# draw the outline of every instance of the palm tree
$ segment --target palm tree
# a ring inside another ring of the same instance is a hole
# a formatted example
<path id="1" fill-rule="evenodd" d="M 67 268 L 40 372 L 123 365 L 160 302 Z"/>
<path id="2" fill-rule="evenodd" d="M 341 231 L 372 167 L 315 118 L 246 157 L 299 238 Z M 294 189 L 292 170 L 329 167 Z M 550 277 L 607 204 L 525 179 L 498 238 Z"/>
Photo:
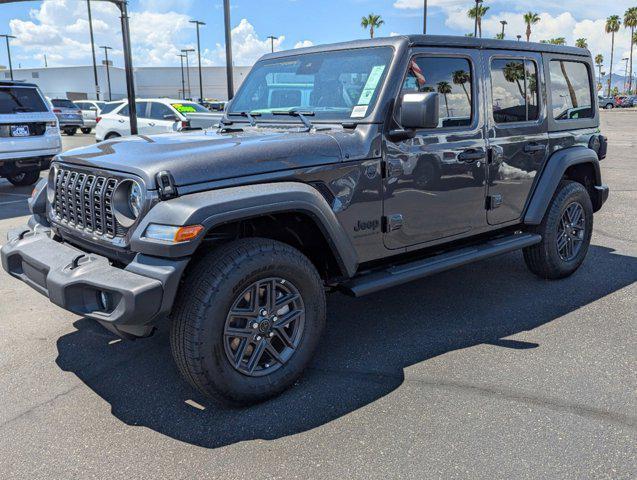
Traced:
<path id="1" fill-rule="evenodd" d="M 624 28 L 630 28 L 631 34 L 630 52 L 629 59 L 630 68 L 629 79 L 629 86 L 628 90 L 632 92 L 632 83 L 633 61 L 633 51 L 634 45 L 635 29 L 637 26 L 637 7 L 631 7 L 626 10 L 624 17 Z"/>
<path id="2" fill-rule="evenodd" d="M 564 37 L 556 37 L 558 38 L 553 38 L 546 40 L 541 40 L 540 43 L 558 45 L 565 45 L 566 41 Z"/>
<path id="3" fill-rule="evenodd" d="M 456 70 L 452 74 L 453 83 L 461 86 L 465 93 L 469 104 L 471 104 L 471 101 L 469 93 L 465 86 L 470 80 L 470 75 L 468 71 L 462 70 Z"/>
<path id="4" fill-rule="evenodd" d="M 448 118 L 450 115 L 447 96 L 448 94 L 452 93 L 452 89 L 451 85 L 447 82 L 446 81 L 442 81 L 437 83 L 437 92 L 443 95 L 444 97 L 447 115 Z"/>
<path id="5" fill-rule="evenodd" d="M 611 15 L 606 19 L 605 29 L 606 33 L 610 33 L 612 37 L 611 44 L 611 57 L 609 70 L 608 89 L 608 97 L 611 93 L 612 71 L 614 56 L 614 41 L 615 33 L 619 31 L 621 23 L 621 18 L 617 15 Z"/>
<path id="6" fill-rule="evenodd" d="M 501 33 L 497 33 L 495 37 L 496 39 L 500 40 L 504 40 L 505 36 L 505 34 Z"/>
<path id="7" fill-rule="evenodd" d="M 519 61 L 513 61 L 506 64 L 503 70 L 503 75 L 507 81 L 512 83 L 516 82 L 520 93 L 522 98 L 525 98 L 525 92 L 523 86 L 520 81 L 524 80 L 525 72 L 523 63 Z"/>
<path id="8" fill-rule="evenodd" d="M 602 75 L 602 68 L 604 60 L 604 58 L 602 54 L 597 54 L 594 60 L 596 65 L 597 65 L 599 73 L 598 78 L 599 89 L 601 89 Z"/>
<path id="9" fill-rule="evenodd" d="M 576 47 L 584 49 L 586 49 L 588 48 L 588 44 L 586 38 L 578 38 L 575 43 Z"/>
<path id="10" fill-rule="evenodd" d="M 384 23 L 380 15 L 376 15 L 372 13 L 365 17 L 361 18 L 361 26 L 365 29 L 369 28 L 370 32 L 370 38 L 374 38 L 374 34 L 375 30 L 381 27 Z"/>
<path id="11" fill-rule="evenodd" d="M 481 23 L 481 19 L 485 16 L 490 7 L 480 4 L 468 10 L 467 14 L 469 18 L 476 19 L 477 23 L 478 37 L 482 37 Z"/>
<path id="12" fill-rule="evenodd" d="M 536 13 L 532 12 L 528 11 L 530 12 L 525 13 L 523 17 L 524 17 L 524 21 L 526 24 L 526 36 L 527 42 L 530 41 L 531 33 L 532 33 L 531 28 L 531 26 L 537 24 L 540 20 L 540 16 Z"/>

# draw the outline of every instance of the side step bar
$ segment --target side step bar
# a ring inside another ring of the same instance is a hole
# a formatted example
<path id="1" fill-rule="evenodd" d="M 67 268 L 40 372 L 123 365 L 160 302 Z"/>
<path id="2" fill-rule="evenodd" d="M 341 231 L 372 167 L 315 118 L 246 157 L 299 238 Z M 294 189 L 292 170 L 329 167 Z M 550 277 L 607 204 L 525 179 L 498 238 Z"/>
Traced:
<path id="1" fill-rule="evenodd" d="M 348 295 L 358 297 L 373 293 L 460 266 L 534 245 L 540 242 L 542 238 L 539 234 L 523 233 L 492 240 L 475 246 L 469 247 L 420 260 L 398 266 L 391 267 L 381 271 L 377 271 L 354 278 L 341 285 L 341 289 Z"/>

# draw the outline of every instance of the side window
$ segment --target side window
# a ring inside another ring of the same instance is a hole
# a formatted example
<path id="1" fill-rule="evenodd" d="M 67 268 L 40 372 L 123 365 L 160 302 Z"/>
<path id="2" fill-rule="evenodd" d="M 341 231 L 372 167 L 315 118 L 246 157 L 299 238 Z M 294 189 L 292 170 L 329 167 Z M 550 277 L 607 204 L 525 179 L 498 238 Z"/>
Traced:
<path id="1" fill-rule="evenodd" d="M 175 116 L 175 113 L 167 106 L 161 103 L 155 102 L 151 102 L 151 108 L 149 118 L 157 120 L 165 120 L 165 115 L 170 115 Z"/>
<path id="2" fill-rule="evenodd" d="M 496 123 L 507 123 L 533 121 L 539 119 L 538 85 L 537 64 L 531 60 L 519 59 L 494 59 L 491 64 L 492 98 L 493 118 Z"/>
<path id="3" fill-rule="evenodd" d="M 436 92 L 440 93 L 440 118 L 439 127 L 458 127 L 471 125 L 473 116 L 472 105 L 473 82 L 469 60 L 464 58 L 442 57 L 415 57 L 410 63 L 408 73 L 404 81 L 401 93 Z"/>
<path id="4" fill-rule="evenodd" d="M 146 116 L 146 112 L 147 102 L 136 102 L 136 108 L 137 116 L 140 118 L 145 118 Z M 117 114 L 119 115 L 127 117 L 129 116 L 129 107 L 127 103 Z"/>
<path id="5" fill-rule="evenodd" d="M 80 102 L 76 101 L 75 104 L 82 110 L 86 110 L 88 109 L 87 104 L 83 103 L 85 102 Z"/>
<path id="6" fill-rule="evenodd" d="M 562 60 L 551 60 L 549 67 L 550 71 L 551 92 L 552 100 L 552 109 L 553 115 L 556 120 L 561 120 L 591 118 L 594 116 L 592 97 L 591 79 L 588 68 L 585 63 Z"/>

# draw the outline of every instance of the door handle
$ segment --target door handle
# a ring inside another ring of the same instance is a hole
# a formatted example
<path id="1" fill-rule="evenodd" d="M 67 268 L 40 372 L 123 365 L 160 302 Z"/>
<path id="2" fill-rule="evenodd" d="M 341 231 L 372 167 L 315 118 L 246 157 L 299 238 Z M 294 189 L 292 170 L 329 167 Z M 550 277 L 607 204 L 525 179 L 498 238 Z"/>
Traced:
<path id="1" fill-rule="evenodd" d="M 478 160 L 484 159 L 486 155 L 485 151 L 481 149 L 470 149 L 462 152 L 457 156 L 458 161 L 466 163 L 471 163 Z"/>
<path id="2" fill-rule="evenodd" d="M 125 123 L 125 120 L 120 120 L 122 119 L 118 120 L 119 123 Z"/>
<path id="3" fill-rule="evenodd" d="M 536 153 L 541 151 L 545 151 L 546 147 L 544 145 L 533 142 L 529 143 L 524 146 L 524 152 L 527 153 Z"/>
<path id="4" fill-rule="evenodd" d="M 147 125 L 151 126 L 155 126 L 156 124 L 152 122 L 151 122 Z"/>

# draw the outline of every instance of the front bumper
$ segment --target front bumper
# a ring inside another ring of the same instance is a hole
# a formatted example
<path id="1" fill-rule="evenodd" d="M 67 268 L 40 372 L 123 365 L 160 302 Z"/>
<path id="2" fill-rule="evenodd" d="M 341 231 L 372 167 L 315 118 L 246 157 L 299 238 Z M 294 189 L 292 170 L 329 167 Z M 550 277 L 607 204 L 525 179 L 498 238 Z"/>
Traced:
<path id="1" fill-rule="evenodd" d="M 55 240 L 50 229 L 40 224 L 31 222 L 34 227 L 25 227 L 9 232 L 8 242 L 0 251 L 2 266 L 7 272 L 49 298 L 51 302 L 71 312 L 97 320 L 108 328 L 124 336 L 144 336 L 152 331 L 152 322 L 170 311 L 183 270 L 188 260 L 174 260 L 138 255 L 125 269 L 112 266 L 107 258 L 80 250 L 71 245 Z M 107 303 L 103 303 L 102 294 L 106 295 Z"/>

